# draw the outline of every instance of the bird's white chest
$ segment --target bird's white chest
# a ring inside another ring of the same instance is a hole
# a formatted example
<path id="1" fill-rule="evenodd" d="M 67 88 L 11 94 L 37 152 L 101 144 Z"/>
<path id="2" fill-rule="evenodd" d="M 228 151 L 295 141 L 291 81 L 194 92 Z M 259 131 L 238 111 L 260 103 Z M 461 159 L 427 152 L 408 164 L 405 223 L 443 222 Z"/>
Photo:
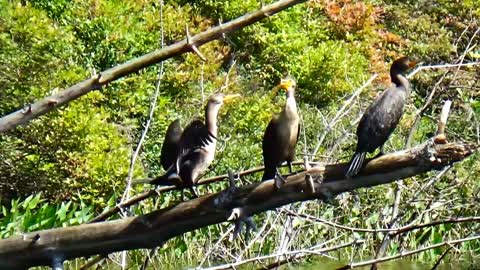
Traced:
<path id="1" fill-rule="evenodd" d="M 205 163 L 207 164 L 207 168 L 213 161 L 215 156 L 216 144 L 216 139 L 213 139 L 213 142 L 212 142 L 205 146 L 205 148 L 204 148 L 207 153 L 207 154 L 205 157 Z"/>
<path id="2" fill-rule="evenodd" d="M 192 172 L 192 178 L 196 181 L 198 181 L 198 177 L 200 177 L 208 168 L 213 161 L 215 156 L 216 140 L 214 139 L 215 140 L 211 143 L 202 148 L 197 149 L 194 151 L 199 151 L 205 153 L 198 156 L 200 156 L 200 160 L 198 160 L 198 166 L 195 167 Z"/>

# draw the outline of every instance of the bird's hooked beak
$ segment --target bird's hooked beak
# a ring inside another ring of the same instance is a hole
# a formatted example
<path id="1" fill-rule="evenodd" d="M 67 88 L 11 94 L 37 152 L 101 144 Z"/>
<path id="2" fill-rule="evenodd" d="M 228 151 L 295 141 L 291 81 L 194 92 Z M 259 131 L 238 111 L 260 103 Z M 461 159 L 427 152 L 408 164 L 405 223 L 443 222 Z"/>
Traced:
<path id="1" fill-rule="evenodd" d="M 224 104 L 225 103 L 228 103 L 235 99 L 235 98 L 240 97 L 242 96 L 239 94 L 231 94 L 229 95 L 225 95 L 223 99 Z"/>
<path id="2" fill-rule="evenodd" d="M 290 79 L 281 79 L 281 81 L 279 85 L 279 87 L 285 89 L 286 91 L 290 90 L 293 84 L 293 81 Z"/>

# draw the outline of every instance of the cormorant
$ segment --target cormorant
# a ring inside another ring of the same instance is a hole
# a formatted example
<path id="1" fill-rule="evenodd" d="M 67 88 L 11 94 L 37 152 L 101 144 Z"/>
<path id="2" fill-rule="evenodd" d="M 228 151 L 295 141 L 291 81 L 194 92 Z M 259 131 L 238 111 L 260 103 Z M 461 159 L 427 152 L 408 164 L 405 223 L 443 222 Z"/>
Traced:
<path id="1" fill-rule="evenodd" d="M 394 61 L 391 66 L 390 72 L 391 80 L 395 85 L 387 89 L 377 97 L 374 101 L 366 110 L 361 119 L 357 128 L 357 136 L 358 140 L 355 153 L 350 162 L 346 175 L 347 178 L 357 175 L 364 166 L 364 162 L 367 152 L 372 153 L 379 147 L 381 148 L 379 155 L 383 154 L 383 146 L 397 125 L 403 113 L 403 109 L 410 92 L 410 86 L 408 80 L 403 74 L 409 69 L 415 66 L 416 62 L 411 60 L 407 57 L 401 57 Z"/>
<path id="2" fill-rule="evenodd" d="M 222 105 L 239 96 L 239 94 L 229 95 L 225 95 L 222 93 L 217 93 L 209 96 L 205 110 L 205 124 L 201 119 L 194 120 L 187 125 L 180 137 L 178 144 L 178 154 L 175 159 L 173 164 L 169 166 L 165 174 L 158 177 L 152 180 L 144 181 L 138 181 L 135 183 L 147 183 L 155 185 L 175 185 L 181 187 L 187 187 L 197 196 L 193 187 L 201 175 L 214 160 L 218 129 L 217 122 L 218 113 Z M 166 157 L 167 163 L 171 162 L 171 159 Z M 177 128 L 172 127 L 172 130 L 177 129 L 174 133 L 179 132 Z M 174 125 L 173 122 L 169 128 Z M 167 129 L 167 137 L 169 133 Z"/>
<path id="3" fill-rule="evenodd" d="M 276 187 L 279 188 L 283 184 L 284 180 L 277 168 L 285 161 L 288 163 L 290 171 L 292 173 L 292 167 L 291 163 L 295 156 L 295 147 L 297 143 L 300 131 L 299 118 L 297 107 L 294 94 L 295 94 L 296 81 L 290 77 L 285 78 L 281 80 L 280 87 L 286 90 L 287 98 L 286 103 L 280 114 L 274 116 L 266 128 L 262 145 L 265 170 L 263 175 L 262 180 L 266 180 L 274 178 Z M 278 182 L 279 179 L 283 182 Z"/>

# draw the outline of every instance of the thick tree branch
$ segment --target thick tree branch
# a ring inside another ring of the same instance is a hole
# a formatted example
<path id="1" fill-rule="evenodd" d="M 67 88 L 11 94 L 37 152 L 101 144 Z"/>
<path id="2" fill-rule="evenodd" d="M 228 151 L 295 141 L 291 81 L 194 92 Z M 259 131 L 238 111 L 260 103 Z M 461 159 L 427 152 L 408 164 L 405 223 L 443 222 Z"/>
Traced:
<path id="1" fill-rule="evenodd" d="M 472 153 L 472 147 L 466 144 L 456 143 L 437 145 L 430 141 L 410 149 L 385 155 L 369 162 L 361 174 L 350 180 L 343 178 L 347 164 L 331 164 L 314 167 L 308 171 L 289 176 L 285 184 L 280 190 L 276 190 L 272 180 L 235 188 L 234 192 L 230 189 L 219 193 L 211 194 L 167 208 L 158 210 L 146 215 L 118 220 L 40 231 L 0 240 L 0 269 L 24 269 L 32 266 L 51 265 L 54 260 L 64 260 L 96 254 L 103 254 L 123 250 L 156 247 L 171 238 L 202 227 L 227 221 L 233 208 L 240 209 L 240 215 L 246 217 L 294 202 L 316 199 L 329 199 L 338 194 L 360 188 L 381 185 L 443 167 L 464 159 Z M 315 193 L 302 192 L 307 188 L 305 178 L 308 173 L 314 178 Z"/>
<path id="2" fill-rule="evenodd" d="M 103 221 L 114 215 L 122 210 L 122 209 L 127 208 L 149 198 L 155 195 L 159 195 L 166 192 L 174 190 L 181 190 L 185 189 L 184 187 L 168 186 L 161 186 L 155 190 L 151 190 L 147 191 L 118 204 L 112 208 L 100 214 L 87 223 L 93 223 Z M 223 175 L 215 176 L 210 178 L 198 180 L 197 186 L 202 185 L 206 185 L 212 183 L 221 181 L 227 179 L 229 175 L 225 174 Z M 261 166 L 262 167 L 256 167 L 239 172 L 238 174 L 240 177 L 263 171 L 265 167 Z M 301 165 L 305 162 L 301 161 L 294 161 L 291 165 Z M 314 162 L 310 162 L 310 164 L 317 164 Z"/>
<path id="3" fill-rule="evenodd" d="M 159 50 L 157 50 L 104 71 L 94 77 L 85 80 L 49 97 L 45 98 L 27 106 L 27 107 L 0 118 L 0 133 L 5 132 L 51 111 L 56 108 L 66 104 L 88 93 L 93 90 L 98 89 L 113 81 L 152 65 L 181 54 L 194 51 L 201 45 L 222 37 L 222 35 L 245 27 L 292 6 L 307 0 L 280 0 L 280 1 L 264 6 L 260 9 L 231 21 L 220 25 L 171 45 Z"/>

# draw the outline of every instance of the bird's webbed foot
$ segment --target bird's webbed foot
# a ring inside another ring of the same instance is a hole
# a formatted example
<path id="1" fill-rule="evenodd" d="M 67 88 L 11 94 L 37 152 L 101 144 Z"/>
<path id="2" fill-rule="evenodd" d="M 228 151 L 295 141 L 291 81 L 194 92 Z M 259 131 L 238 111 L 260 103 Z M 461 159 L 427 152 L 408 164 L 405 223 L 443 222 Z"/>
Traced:
<path id="1" fill-rule="evenodd" d="M 276 172 L 274 178 L 274 184 L 277 189 L 279 189 L 286 183 L 286 179 L 282 176 L 277 167 L 276 170 Z"/>

